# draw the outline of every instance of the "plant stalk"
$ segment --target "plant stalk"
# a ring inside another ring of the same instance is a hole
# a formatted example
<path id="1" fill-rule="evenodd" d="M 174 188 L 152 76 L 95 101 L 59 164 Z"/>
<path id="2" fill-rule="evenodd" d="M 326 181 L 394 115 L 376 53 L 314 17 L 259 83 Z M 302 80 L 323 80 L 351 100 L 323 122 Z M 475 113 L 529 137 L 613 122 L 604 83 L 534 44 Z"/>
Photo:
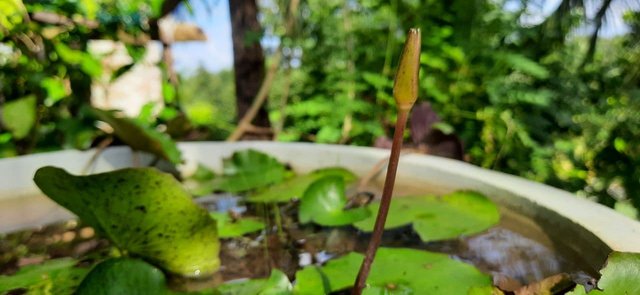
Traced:
<path id="1" fill-rule="evenodd" d="M 365 258 L 359 272 L 351 295 L 361 295 L 363 289 L 378 247 L 379 247 L 384 229 L 384 225 L 388 214 L 396 176 L 400 153 L 402 146 L 404 130 L 406 125 L 410 107 L 408 108 L 399 108 L 397 121 L 393 139 L 390 157 L 380 205 L 372 235 L 365 254 Z"/>

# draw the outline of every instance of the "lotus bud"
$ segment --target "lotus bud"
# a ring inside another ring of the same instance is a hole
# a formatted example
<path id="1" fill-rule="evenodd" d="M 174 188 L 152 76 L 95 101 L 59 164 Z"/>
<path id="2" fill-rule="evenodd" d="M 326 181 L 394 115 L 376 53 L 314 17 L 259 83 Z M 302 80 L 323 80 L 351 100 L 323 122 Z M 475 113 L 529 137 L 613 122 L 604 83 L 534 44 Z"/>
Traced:
<path id="1" fill-rule="evenodd" d="M 416 100 L 418 95 L 418 86 L 419 66 L 421 39 L 420 29 L 411 28 L 409 32 L 401 55 L 399 64 L 395 79 L 393 91 L 393 95 L 399 108 L 403 110 L 408 110 L 412 107 Z"/>

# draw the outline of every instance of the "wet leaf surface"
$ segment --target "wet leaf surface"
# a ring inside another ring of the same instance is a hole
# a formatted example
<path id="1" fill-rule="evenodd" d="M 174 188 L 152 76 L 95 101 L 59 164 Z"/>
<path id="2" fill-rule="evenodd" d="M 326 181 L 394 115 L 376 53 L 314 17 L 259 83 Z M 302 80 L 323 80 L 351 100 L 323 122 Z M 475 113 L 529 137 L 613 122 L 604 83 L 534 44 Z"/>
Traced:
<path id="1" fill-rule="evenodd" d="M 123 294 L 134 295 L 157 294 L 161 295 L 167 293 L 167 289 L 164 274 L 157 268 L 139 259 L 121 258 L 115 258 L 101 262 L 87 275 L 78 288 L 76 295 L 119 295 Z"/>
<path id="2" fill-rule="evenodd" d="M 116 246 L 125 251 L 144 258 L 172 273 L 187 276 L 195 276 L 211 274 L 219 268 L 219 244 L 215 222 L 206 211 L 193 203 L 191 197 L 171 175 L 163 173 L 153 168 L 133 168 L 86 176 L 74 176 L 59 168 L 51 167 L 43 167 L 37 171 L 34 179 L 39 188 L 53 200 L 70 210 L 113 242 Z"/>
<path id="3" fill-rule="evenodd" d="M 251 218 L 247 217 L 234 220 L 230 217 L 228 213 L 213 212 L 215 213 L 210 213 L 211 217 L 216 220 L 218 231 L 218 236 L 221 238 L 230 238 L 242 236 L 246 234 L 255 232 L 261 230 L 265 228 L 265 223 L 256 218 Z"/>
<path id="4" fill-rule="evenodd" d="M 109 124 L 113 129 L 116 136 L 134 150 L 147 152 L 172 163 L 177 164 L 181 162 L 181 153 L 174 141 L 169 136 L 130 118 L 119 116 L 113 112 L 95 109 L 93 109 L 94 114 L 101 120 Z"/>
<path id="5" fill-rule="evenodd" d="M 408 289 L 413 290 L 413 294 L 466 294 L 472 287 L 491 287 L 491 278 L 487 275 L 483 274 L 472 266 L 452 259 L 446 255 L 419 250 L 399 248 L 379 248 L 367 281 L 370 289 L 367 294 L 381 294 L 380 291 L 389 290 L 398 290 L 393 293 L 381 293 L 385 294 L 409 294 Z M 317 268 L 320 275 L 313 274 L 308 268 L 316 268 L 316 266 L 310 266 L 298 272 L 296 276 L 298 278 L 296 287 L 300 294 L 314 294 L 313 289 L 320 285 L 328 286 L 327 290 L 333 292 L 346 289 L 352 286 L 364 256 L 353 252 L 340 258 L 330 261 L 324 266 Z"/>
<path id="6" fill-rule="evenodd" d="M 301 223 L 313 222 L 317 224 L 328 226 L 337 226 L 350 224 L 365 219 L 371 215 L 369 209 L 363 207 L 345 210 L 348 200 L 345 194 L 345 183 L 343 177 L 339 176 L 325 176 L 312 183 L 305 192 L 300 204 L 299 212 L 298 216 Z"/>
<path id="7" fill-rule="evenodd" d="M 316 170 L 308 174 L 298 175 L 283 182 L 272 186 L 267 189 L 252 195 L 247 199 L 252 202 L 270 203 L 279 202 L 288 202 L 294 199 L 301 199 L 307 188 L 314 182 L 321 178 L 328 176 L 339 176 L 343 178 L 345 183 L 350 183 L 356 180 L 356 176 L 350 171 L 346 169 L 337 167 L 330 167 L 332 168 L 327 168 Z"/>
<path id="8" fill-rule="evenodd" d="M 467 191 L 460 191 L 448 195 L 440 196 L 428 195 L 422 196 L 396 197 L 392 199 L 388 218 L 385 225 L 385 229 L 397 228 L 404 225 L 413 224 L 414 229 L 423 241 L 432 241 L 449 239 L 464 235 L 468 235 L 480 232 L 489 228 L 499 222 L 499 212 L 497 206 L 484 196 L 478 193 Z M 354 224 L 358 229 L 368 232 L 372 231 L 375 220 L 375 215 Z M 371 212 L 377 212 L 379 208 L 379 201 L 368 206 Z"/>
<path id="9" fill-rule="evenodd" d="M 235 193 L 260 188 L 265 186 L 283 181 L 286 174 L 285 166 L 274 158 L 261 152 L 251 149 L 236 152 L 229 158 L 223 159 L 223 175 L 215 180 L 215 189 Z"/>

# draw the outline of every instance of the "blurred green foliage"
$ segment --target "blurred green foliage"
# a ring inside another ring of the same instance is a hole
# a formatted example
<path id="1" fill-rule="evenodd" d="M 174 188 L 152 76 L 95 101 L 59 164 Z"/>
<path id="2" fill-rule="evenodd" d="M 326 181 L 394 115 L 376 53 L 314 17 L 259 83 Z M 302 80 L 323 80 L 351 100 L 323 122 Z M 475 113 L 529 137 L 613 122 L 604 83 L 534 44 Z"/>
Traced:
<path id="1" fill-rule="evenodd" d="M 624 36 L 598 40 L 596 54 L 589 59 L 589 37 L 575 33 L 585 15 L 583 7 L 564 7 L 538 25 L 523 25 L 519 20 L 526 10 L 505 10 L 503 1 L 328 0 L 302 0 L 292 30 L 285 30 L 287 0 L 262 1 L 261 18 L 265 37 L 280 41 L 283 57 L 269 99 L 270 117 L 277 140 L 371 145 L 380 137 L 392 135 L 395 118 L 395 105 L 391 92 L 394 70 L 408 27 L 420 27 L 423 33 L 420 100 L 429 102 L 442 120 L 441 125 L 450 127 L 462 139 L 467 159 L 474 164 L 540 181 L 620 209 L 630 215 L 638 214 L 632 208 L 640 208 L 640 66 L 640 13 L 630 11 L 624 16 L 632 31 Z M 91 79 L 102 72 L 99 61 L 86 51 L 88 39 L 97 38 L 118 39 L 120 31 L 134 36 L 148 32 L 148 21 L 158 15 L 163 0 L 147 2 L 139 0 L 63 1 L 8 0 L 0 2 L 0 102 L 3 106 L 0 134 L 0 157 L 59 148 L 89 148 L 102 133 L 95 131 L 95 117 L 83 107 L 89 100 Z M 165 100 L 171 104 L 154 120 L 150 107 L 138 118 L 150 125 L 163 123 L 174 137 L 222 139 L 233 129 L 235 103 L 231 71 L 210 74 L 200 68 L 195 74 L 183 77 L 178 91 L 164 86 Z M 53 12 L 74 21 L 74 25 L 52 25 L 29 19 L 35 12 Z M 135 60 L 143 50 L 140 46 L 126 45 Z M 28 110 L 18 119 L 11 118 L 11 109 Z M 99 27 L 90 27 L 91 21 L 99 22 Z M 191 125 L 199 132 L 188 132 Z"/>
<path id="2" fill-rule="evenodd" d="M 518 21 L 524 11 L 505 11 L 502 1 L 413 1 L 403 0 L 329 1 L 309 0 L 302 3 L 299 20 L 293 34 L 284 35 L 281 16 L 286 0 L 263 6 L 265 31 L 280 38 L 285 56 L 280 75 L 271 94 L 271 118 L 275 123 L 278 139 L 371 145 L 377 137 L 391 135 L 395 114 L 391 90 L 395 64 L 408 27 L 420 27 L 423 33 L 421 87 L 420 99 L 429 102 L 446 124 L 451 125 L 462 140 L 469 161 L 480 166 L 519 175 L 593 198 L 606 205 L 628 208 L 629 202 L 640 209 L 640 71 L 639 12 L 629 12 L 626 17 L 632 29 L 632 33 L 619 37 L 599 40 L 596 54 L 591 62 L 584 63 L 589 39 L 572 33 L 580 24 L 584 11 L 574 8 L 561 17 L 562 26 L 555 25 L 555 14 L 540 25 L 524 26 Z"/>

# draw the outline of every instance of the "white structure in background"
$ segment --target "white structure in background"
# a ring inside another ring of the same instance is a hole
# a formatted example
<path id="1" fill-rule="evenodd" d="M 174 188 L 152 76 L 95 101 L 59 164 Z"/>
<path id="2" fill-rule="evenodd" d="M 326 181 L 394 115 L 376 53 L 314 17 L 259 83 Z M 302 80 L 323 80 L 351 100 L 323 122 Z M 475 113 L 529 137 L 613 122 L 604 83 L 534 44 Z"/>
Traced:
<path id="1" fill-rule="evenodd" d="M 128 53 L 124 43 L 110 40 L 93 40 L 88 44 L 90 52 L 101 59 L 103 70 L 102 77 L 95 80 L 92 86 L 91 104 L 95 107 L 102 109 L 117 109 L 122 111 L 129 117 L 136 117 L 145 105 L 152 103 L 156 112 L 160 111 L 164 105 L 164 101 L 162 92 L 163 74 L 159 66 L 163 56 L 163 44 L 159 41 L 149 41 L 146 45 L 146 52 L 142 59 L 126 72 L 111 82 L 112 75 L 120 68 L 133 63 L 133 59 Z M 191 24 L 175 22 L 174 18 L 168 17 L 159 21 L 160 37 L 165 44 L 184 41 L 205 41 L 206 37 L 200 28 Z"/>

